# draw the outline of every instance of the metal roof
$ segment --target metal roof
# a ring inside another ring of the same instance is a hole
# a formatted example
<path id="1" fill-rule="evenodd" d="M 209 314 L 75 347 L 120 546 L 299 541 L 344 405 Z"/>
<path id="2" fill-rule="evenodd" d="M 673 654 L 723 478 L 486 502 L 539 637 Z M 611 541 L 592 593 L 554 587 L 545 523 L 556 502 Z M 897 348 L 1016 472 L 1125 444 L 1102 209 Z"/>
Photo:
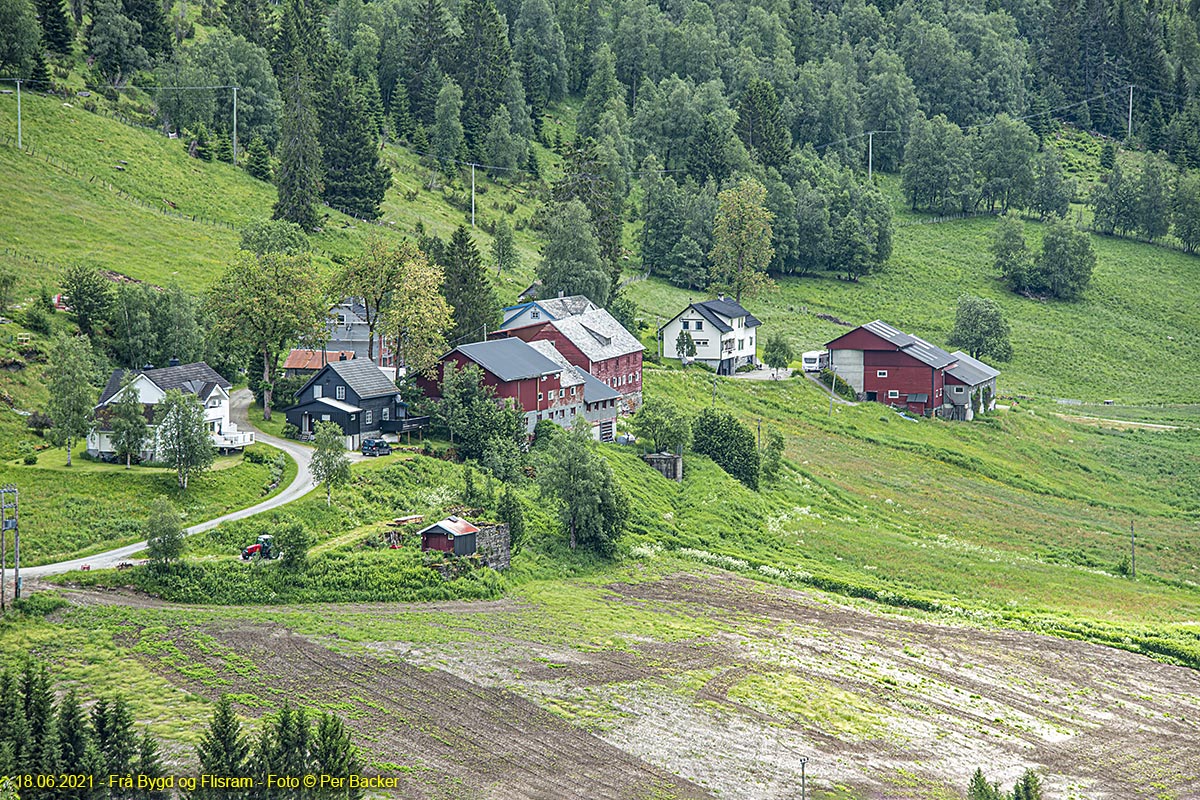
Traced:
<path id="1" fill-rule="evenodd" d="M 940 368 L 948 366 L 956 361 L 955 357 L 938 347 L 918 337 L 904 333 L 879 319 L 861 326 L 865 329 L 894 345 L 903 352 L 934 368 Z"/>
<path id="2" fill-rule="evenodd" d="M 562 367 L 519 338 L 509 337 L 482 342 L 461 345 L 453 351 L 461 353 L 504 382 L 556 374 L 562 372 Z"/>
<path id="3" fill-rule="evenodd" d="M 322 404 L 347 413 L 360 413 L 363 409 L 353 405 L 344 401 L 337 400 L 333 398 L 322 397 L 320 398 L 315 398 L 312 403 Z"/>
<path id="4" fill-rule="evenodd" d="M 733 319 L 745 317 L 746 321 L 744 327 L 756 327 L 762 323 L 736 301 L 723 297 L 713 300 L 709 300 L 702 303 L 694 303 L 693 307 L 703 307 L 726 318 Z"/>
<path id="5" fill-rule="evenodd" d="M 976 386 L 998 377 L 1000 372 L 994 368 L 976 359 L 961 351 L 955 351 L 953 355 L 959 362 L 946 369 L 947 373 L 969 386 Z"/>
<path id="6" fill-rule="evenodd" d="M 452 537 L 456 535 L 465 535 L 479 532 L 478 528 L 469 522 L 457 516 L 450 516 L 423 529 L 419 533 L 422 535 L 430 531 L 439 530 Z"/>
<path id="7" fill-rule="evenodd" d="M 206 400 L 216 387 L 228 390 L 232 384 L 204 362 L 195 362 L 188 364 L 156 369 L 136 370 L 131 373 L 143 375 L 164 392 L 174 389 L 197 395 L 201 400 Z M 103 405 L 118 393 L 127 371 L 118 369 L 111 374 L 101 395 L 98 405 Z"/>
<path id="8" fill-rule="evenodd" d="M 607 311 L 603 309 L 595 309 L 587 312 L 552 321 L 552 325 L 591 361 L 600 361 L 642 351 L 646 348 Z"/>
<path id="9" fill-rule="evenodd" d="M 326 365 L 332 370 L 362 399 L 398 393 L 397 386 L 371 361 L 365 358 L 330 362 Z"/>
<path id="10" fill-rule="evenodd" d="M 580 369 L 583 378 L 584 388 L 584 403 L 597 403 L 612 400 L 621 399 L 622 393 L 584 370 Z"/>

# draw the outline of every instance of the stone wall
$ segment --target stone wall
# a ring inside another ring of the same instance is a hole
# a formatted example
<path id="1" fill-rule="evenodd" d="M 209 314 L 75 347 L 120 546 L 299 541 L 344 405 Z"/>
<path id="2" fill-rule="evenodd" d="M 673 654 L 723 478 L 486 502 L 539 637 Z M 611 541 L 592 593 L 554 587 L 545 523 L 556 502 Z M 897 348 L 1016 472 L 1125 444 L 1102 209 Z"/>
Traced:
<path id="1" fill-rule="evenodd" d="M 510 567 L 511 551 L 511 540 L 508 523 L 494 524 L 478 523 L 479 531 L 476 537 L 477 553 L 482 560 L 490 567 L 497 570 L 502 570 Z"/>

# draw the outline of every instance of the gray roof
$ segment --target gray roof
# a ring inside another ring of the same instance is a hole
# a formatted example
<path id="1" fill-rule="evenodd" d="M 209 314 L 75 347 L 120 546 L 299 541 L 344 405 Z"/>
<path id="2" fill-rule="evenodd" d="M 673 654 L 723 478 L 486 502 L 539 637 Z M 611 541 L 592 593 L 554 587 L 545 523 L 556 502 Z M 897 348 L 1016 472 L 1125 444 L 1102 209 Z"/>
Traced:
<path id="1" fill-rule="evenodd" d="M 746 317 L 745 327 L 757 327 L 762 323 L 736 301 L 723 297 L 713 300 L 709 300 L 702 303 L 692 303 L 693 307 L 698 308 L 702 307 L 726 318 L 733 319 L 741 317 Z"/>
<path id="2" fill-rule="evenodd" d="M 521 339 L 510 337 L 458 346 L 453 352 L 461 353 L 504 382 L 561 373 L 563 368 Z"/>
<path id="3" fill-rule="evenodd" d="M 896 345 L 899 350 L 934 368 L 940 368 L 948 366 L 956 361 L 955 357 L 938 347 L 918 337 L 904 333 L 882 321 L 878 320 L 866 324 L 862 327 L 892 344 Z"/>
<path id="4" fill-rule="evenodd" d="M 175 389 L 198 396 L 202 401 L 207 399 L 217 386 L 228 391 L 232 384 L 204 362 L 195 362 L 189 364 L 156 369 L 127 371 L 119 369 L 113 371 L 108 380 L 99 400 L 100 406 L 106 403 L 120 391 L 123 380 L 127 374 L 142 374 L 164 392 Z"/>
<path id="5" fill-rule="evenodd" d="M 952 354 L 959 362 L 947 369 L 946 372 L 969 386 L 976 386 L 998 377 L 999 371 L 961 351 L 956 351 Z"/>
<path id="6" fill-rule="evenodd" d="M 598 403 L 603 401 L 621 399 L 622 393 L 584 370 L 580 369 L 584 383 L 584 399 L 586 403 Z"/>
<path id="7" fill-rule="evenodd" d="M 398 390 L 394 383 L 386 377 L 379 367 L 367 359 L 356 359 L 330 362 L 327 367 L 335 372 L 362 399 L 391 394 L 398 394 Z M 317 379 L 315 374 L 312 380 Z"/>
<path id="8" fill-rule="evenodd" d="M 744 327 L 750 328 L 760 326 L 761 322 L 735 301 L 723 297 L 713 300 L 691 303 L 667 323 L 668 324 L 684 314 L 689 308 L 695 311 L 719 332 L 723 334 L 735 329 L 723 320 L 745 317 Z"/>
<path id="9" fill-rule="evenodd" d="M 552 325 L 591 361 L 600 361 L 642 351 L 646 348 L 607 311 L 603 309 L 596 309 L 583 313 L 553 321 Z"/>
<path id="10" fill-rule="evenodd" d="M 556 363 L 563 369 L 560 378 L 560 385 L 567 388 L 584 384 L 584 371 L 573 366 L 554 346 L 552 342 L 541 340 L 529 342 L 529 345 L 540 353 Z"/>
<path id="11" fill-rule="evenodd" d="M 598 308 L 590 299 L 583 295 L 565 296 L 536 301 L 539 306 L 556 319 L 560 319 L 594 310 Z"/>

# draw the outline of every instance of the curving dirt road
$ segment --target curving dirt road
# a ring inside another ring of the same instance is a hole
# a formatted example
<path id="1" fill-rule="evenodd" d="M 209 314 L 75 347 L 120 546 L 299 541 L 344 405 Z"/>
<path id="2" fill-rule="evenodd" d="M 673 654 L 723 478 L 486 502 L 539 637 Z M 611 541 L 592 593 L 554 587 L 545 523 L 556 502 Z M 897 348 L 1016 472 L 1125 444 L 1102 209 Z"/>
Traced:
<path id="1" fill-rule="evenodd" d="M 185 528 L 185 536 L 209 530 L 224 522 L 242 519 L 275 509 L 302 497 L 316 487 L 309 468 L 313 450 L 294 442 L 281 439 L 256 431 L 256 441 L 284 451 L 294 459 L 298 468 L 296 478 L 279 493 L 255 505 Z M 96 554 L 41 566 L 21 568 L 22 580 L 57 574 L 79 569 L 85 565 L 98 569 L 114 567 L 147 547 L 145 541 Z M 242 429 L 252 429 L 247 412 L 252 396 L 249 390 L 241 389 L 231 394 L 231 419 Z"/>

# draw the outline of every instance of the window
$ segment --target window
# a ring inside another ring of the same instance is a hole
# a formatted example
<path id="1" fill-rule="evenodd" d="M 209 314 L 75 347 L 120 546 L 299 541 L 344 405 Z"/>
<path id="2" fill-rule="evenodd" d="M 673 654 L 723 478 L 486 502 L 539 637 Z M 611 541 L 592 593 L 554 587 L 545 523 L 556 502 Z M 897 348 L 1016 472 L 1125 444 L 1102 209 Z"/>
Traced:
<path id="1" fill-rule="evenodd" d="M 328 414 L 322 414 L 321 417 L 321 421 L 325 421 L 326 422 L 330 421 L 330 415 Z"/>
<path id="2" fill-rule="evenodd" d="M 704 340 L 694 340 L 694 343 L 698 349 L 701 348 L 706 348 L 710 342 L 706 339 Z"/>
<path id="3" fill-rule="evenodd" d="M 335 394 L 337 400 L 345 400 L 346 395 L 346 391 L 345 386 L 340 385 L 336 387 Z"/>
<path id="4" fill-rule="evenodd" d="M 888 370 L 877 370 L 877 378 L 888 378 Z"/>
<path id="5" fill-rule="evenodd" d="M 530 312 L 530 319 L 540 319 L 540 310 L 536 308 L 532 308 Z"/>
<path id="6" fill-rule="evenodd" d="M 690 329 L 690 322 L 687 320 L 683 320 L 682 323 L 682 329 L 686 331 Z"/>
<path id="7" fill-rule="evenodd" d="M 390 408 L 386 406 L 381 409 L 381 421 L 388 421 L 390 418 Z"/>
<path id="8" fill-rule="evenodd" d="M 632 372 L 629 376 L 629 383 L 633 383 L 635 379 L 635 376 Z"/>
<path id="9" fill-rule="evenodd" d="M 894 399 L 899 397 L 899 393 L 898 390 L 888 390 L 888 399 Z"/>
<path id="10" fill-rule="evenodd" d="M 319 399 L 323 397 L 323 386 L 319 384 L 313 385 L 313 395 L 314 399 Z"/>
<path id="11" fill-rule="evenodd" d="M 744 349 L 745 340 L 739 338 L 737 341 L 737 349 L 740 350 Z"/>
<path id="12" fill-rule="evenodd" d="M 543 392 L 539 391 L 537 395 L 537 399 L 540 403 L 543 399 Z"/>
<path id="13" fill-rule="evenodd" d="M 372 411 L 368 409 L 364 413 L 364 424 L 369 426 L 372 422 Z"/>
<path id="14" fill-rule="evenodd" d="M 698 331 L 703 330 L 703 321 L 699 320 L 697 320 L 696 322 L 695 320 L 695 325 L 694 329 Z"/>
<path id="15" fill-rule="evenodd" d="M 572 397 L 576 396 L 577 388 L 576 386 L 572 386 L 571 389 L 571 395 Z"/>
<path id="16" fill-rule="evenodd" d="M 561 388 L 560 388 L 558 392 L 558 397 L 562 399 L 565 395 L 565 389 Z"/>

